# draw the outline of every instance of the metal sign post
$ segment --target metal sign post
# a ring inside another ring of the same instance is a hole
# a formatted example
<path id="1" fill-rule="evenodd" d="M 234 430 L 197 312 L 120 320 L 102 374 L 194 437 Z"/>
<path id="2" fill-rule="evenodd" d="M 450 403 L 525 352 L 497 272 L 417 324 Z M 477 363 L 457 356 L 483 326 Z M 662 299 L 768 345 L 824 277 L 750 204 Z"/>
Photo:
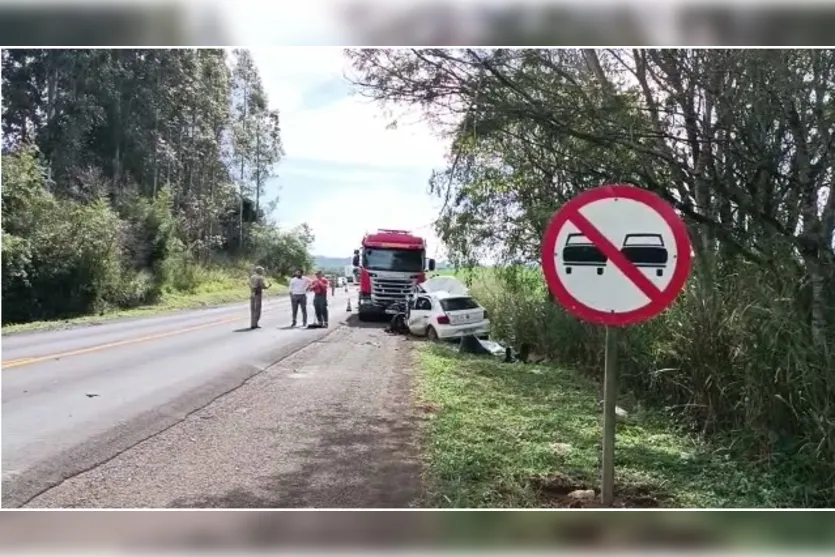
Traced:
<path id="1" fill-rule="evenodd" d="M 553 217 L 546 230 L 542 244 L 542 260 L 543 272 L 553 297 L 570 313 L 587 322 L 606 326 L 603 415 L 602 478 L 601 498 L 604 505 L 611 506 L 614 500 L 614 450 L 616 431 L 618 383 L 617 370 L 617 328 L 647 321 L 667 309 L 683 289 L 690 272 L 692 252 L 685 224 L 670 205 L 653 193 L 628 184 L 618 184 L 598 187 L 580 194 L 565 204 Z"/>
<path id="2" fill-rule="evenodd" d="M 605 335 L 605 358 L 604 381 L 603 418 L 602 463 L 602 482 L 601 497 L 603 506 L 611 506 L 614 499 L 614 451 L 616 427 L 616 407 L 618 390 L 617 379 L 617 344 L 618 330 L 607 325 Z"/>

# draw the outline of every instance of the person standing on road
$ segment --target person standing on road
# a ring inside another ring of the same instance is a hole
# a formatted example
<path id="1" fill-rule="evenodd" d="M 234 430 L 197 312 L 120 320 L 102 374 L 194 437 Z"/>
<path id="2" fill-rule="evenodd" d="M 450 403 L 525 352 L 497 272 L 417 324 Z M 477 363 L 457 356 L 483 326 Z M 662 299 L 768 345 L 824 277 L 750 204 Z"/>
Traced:
<path id="1" fill-rule="evenodd" d="M 304 277 L 301 269 L 297 269 L 289 283 L 289 287 L 292 311 L 292 322 L 291 327 L 295 327 L 297 322 L 297 316 L 299 308 L 301 307 L 303 327 L 307 327 L 307 291 L 311 283 L 309 277 Z"/>
<path id="2" fill-rule="evenodd" d="M 329 285 L 327 280 L 323 275 L 321 269 L 315 272 L 315 278 L 311 286 L 314 296 L 313 302 L 317 323 L 321 326 L 327 328 L 328 324 L 327 294 Z"/>
<path id="3" fill-rule="evenodd" d="M 270 288 L 263 275 L 264 271 L 263 267 L 259 266 L 254 268 L 254 273 L 250 278 L 250 287 L 251 291 L 250 302 L 251 324 L 251 329 L 255 329 L 260 328 L 259 324 L 262 310 L 262 306 L 263 290 Z"/>

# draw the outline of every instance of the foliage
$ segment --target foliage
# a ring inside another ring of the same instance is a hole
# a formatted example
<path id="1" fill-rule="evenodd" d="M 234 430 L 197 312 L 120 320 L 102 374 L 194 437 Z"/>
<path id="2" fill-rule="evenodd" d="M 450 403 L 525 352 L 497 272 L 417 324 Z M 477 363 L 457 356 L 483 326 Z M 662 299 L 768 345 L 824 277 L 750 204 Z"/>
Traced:
<path id="1" fill-rule="evenodd" d="M 282 276 L 289 276 L 297 269 L 309 270 L 312 264 L 312 259 L 308 250 L 313 239 L 302 230 L 283 231 L 273 227 L 259 225 L 253 228 L 252 238 L 253 248 L 253 255 L 256 262 L 275 273 Z"/>
<path id="2" fill-rule="evenodd" d="M 460 355 L 445 346 L 423 346 L 419 353 L 420 370 L 419 389 L 421 408 L 433 415 L 427 427 L 428 444 L 429 498 L 426 505 L 456 508 L 573 506 L 567 494 L 576 489 L 598 489 L 599 437 L 599 414 L 596 383 L 557 366 L 504 364 L 495 359 Z M 617 505 L 705 508 L 788 507 L 795 502 L 798 474 L 790 473 L 777 482 L 774 474 L 758 466 L 738 464 L 726 458 L 726 453 L 665 422 L 665 416 L 636 407 L 618 428 Z"/>
<path id="3" fill-rule="evenodd" d="M 3 252 L 3 320 L 18 321 L 28 318 L 42 319 L 66 314 L 92 312 L 100 309 L 108 293 L 120 280 L 119 251 L 120 220 L 104 200 L 98 199 L 89 204 L 58 200 L 43 188 L 42 172 L 36 162 L 34 152 L 30 149 L 19 156 L 3 155 L 3 221 L 4 225 Z"/>
<path id="4" fill-rule="evenodd" d="M 673 204 L 686 221 L 696 255 L 694 273 L 686 292 L 671 311 L 652 322 L 629 330 L 623 342 L 627 387 L 703 433 L 733 439 L 736 449 L 774 463 L 790 458 L 809 475 L 808 492 L 797 494 L 797 501 L 835 500 L 835 411 L 829 402 L 835 394 L 835 290 L 825 287 L 835 281 L 835 196 L 832 192 L 833 90 L 835 86 L 835 54 L 826 51 L 666 50 L 432 50 L 351 51 L 359 91 L 385 103 L 404 102 L 422 106 L 428 119 L 454 140 L 448 167 L 434 176 L 429 186 L 445 202 L 436 230 L 459 266 L 471 265 L 488 256 L 513 268 L 493 278 L 492 315 L 504 340 L 533 343 L 537 350 L 594 371 L 601 368 L 601 330 L 577 322 L 553 305 L 539 275 L 519 271 L 516 264 L 538 264 L 542 234 L 553 211 L 577 193 L 603 183 L 628 182 L 652 190 Z"/>
<path id="5" fill-rule="evenodd" d="M 71 316 L 156 302 L 174 292 L 197 293 L 203 280 L 211 281 L 213 261 L 235 259 L 263 262 L 273 273 L 308 261 L 304 234 L 279 230 L 266 221 L 273 202 L 263 202 L 264 186 L 283 154 L 278 111 L 268 109 L 268 100 L 249 52 L 237 49 L 230 57 L 225 50 L 27 50 L 3 50 L 3 322 L 19 322 Z M 248 263 L 239 280 L 244 281 L 251 267 Z"/>

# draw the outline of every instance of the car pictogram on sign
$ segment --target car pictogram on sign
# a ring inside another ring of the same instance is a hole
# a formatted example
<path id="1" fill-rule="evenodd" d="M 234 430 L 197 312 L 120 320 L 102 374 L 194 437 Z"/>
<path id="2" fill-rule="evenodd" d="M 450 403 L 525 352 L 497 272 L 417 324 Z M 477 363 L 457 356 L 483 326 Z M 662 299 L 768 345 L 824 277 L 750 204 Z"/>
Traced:
<path id="1" fill-rule="evenodd" d="M 626 234 L 620 252 L 632 263 L 639 268 L 655 268 L 657 277 L 663 276 L 663 272 L 667 265 L 669 256 L 668 251 L 660 234 L 635 233 L 635 234 Z"/>
<path id="2" fill-rule="evenodd" d="M 569 234 L 562 251 L 562 259 L 565 266 L 565 273 L 571 274 L 573 266 L 581 266 L 596 267 L 596 271 L 598 275 L 602 275 L 608 259 L 585 235 L 579 233 Z"/>
<path id="3" fill-rule="evenodd" d="M 588 322 L 610 326 L 629 326 L 651 319 L 669 307 L 681 292 L 689 275 L 692 253 L 686 225 L 673 206 L 652 192 L 627 184 L 612 184 L 586 191 L 568 201 L 554 215 L 549 223 L 542 240 L 542 269 L 551 294 L 568 312 Z M 595 268 L 594 280 L 589 280 L 582 269 Z"/>

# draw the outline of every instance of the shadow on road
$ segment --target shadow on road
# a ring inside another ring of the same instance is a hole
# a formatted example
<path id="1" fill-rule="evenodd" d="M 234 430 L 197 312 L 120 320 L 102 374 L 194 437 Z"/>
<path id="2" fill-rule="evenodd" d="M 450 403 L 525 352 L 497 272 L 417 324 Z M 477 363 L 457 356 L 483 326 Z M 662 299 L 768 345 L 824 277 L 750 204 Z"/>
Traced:
<path id="1" fill-rule="evenodd" d="M 337 404 L 317 421 L 321 434 L 316 444 L 288 453 L 287 459 L 300 465 L 291 471 L 261 477 L 258 486 L 252 491 L 242 488 L 237 488 L 219 496 L 202 498 L 177 499 L 170 504 L 171 508 L 405 508 L 415 504 L 420 496 L 420 464 L 415 447 L 415 422 L 406 415 L 393 419 L 378 417 L 352 418 L 352 409 L 343 404 Z M 263 428 L 265 441 L 280 433 L 281 428 Z"/>
<path id="2" fill-rule="evenodd" d="M 259 329 L 253 329 L 249 327 L 244 327 L 246 328 L 241 328 L 233 330 L 233 332 L 238 333 L 245 332 L 249 332 L 254 331 Z"/>
<path id="3" fill-rule="evenodd" d="M 361 321 L 356 313 L 353 313 L 344 320 L 346 326 L 354 328 L 362 328 L 383 329 L 390 323 L 390 317 L 385 316 L 381 316 L 365 322 Z"/>

